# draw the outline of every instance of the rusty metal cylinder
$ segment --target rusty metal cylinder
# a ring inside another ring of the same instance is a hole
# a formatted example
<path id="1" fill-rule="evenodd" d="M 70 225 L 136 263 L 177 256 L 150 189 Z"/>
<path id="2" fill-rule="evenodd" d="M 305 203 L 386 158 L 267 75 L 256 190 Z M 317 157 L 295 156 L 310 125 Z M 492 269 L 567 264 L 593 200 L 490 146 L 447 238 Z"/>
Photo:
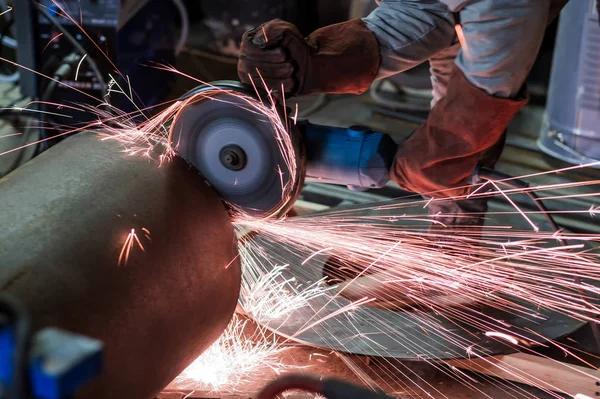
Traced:
<path id="1" fill-rule="evenodd" d="M 105 368 L 103 374 L 84 388 L 76 398 L 150 398 L 166 385 L 218 338 L 230 320 L 235 308 L 240 288 L 240 269 L 234 232 L 226 210 L 217 196 L 188 164 L 178 158 L 159 167 L 157 162 L 124 154 L 122 145 L 112 140 L 102 141 L 94 133 L 83 133 L 67 139 L 0 180 L 0 291 L 14 295 L 27 306 L 36 328 L 54 326 L 102 340 L 105 345 Z"/>

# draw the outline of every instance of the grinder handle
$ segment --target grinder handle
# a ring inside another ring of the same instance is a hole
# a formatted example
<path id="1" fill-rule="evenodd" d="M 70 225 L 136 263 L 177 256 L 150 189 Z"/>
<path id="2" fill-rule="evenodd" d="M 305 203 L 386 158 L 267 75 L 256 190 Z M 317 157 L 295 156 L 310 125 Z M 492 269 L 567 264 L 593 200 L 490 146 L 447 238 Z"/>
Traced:
<path id="1" fill-rule="evenodd" d="M 349 128 L 345 128 L 317 125 L 302 120 L 298 126 L 303 135 L 303 139 L 306 151 L 306 180 L 310 181 L 340 185 L 345 185 L 354 190 L 364 190 L 383 187 L 389 180 L 389 170 L 393 163 L 397 149 L 397 145 L 389 135 L 379 132 L 374 132 L 370 128 L 362 126 L 353 126 Z"/>

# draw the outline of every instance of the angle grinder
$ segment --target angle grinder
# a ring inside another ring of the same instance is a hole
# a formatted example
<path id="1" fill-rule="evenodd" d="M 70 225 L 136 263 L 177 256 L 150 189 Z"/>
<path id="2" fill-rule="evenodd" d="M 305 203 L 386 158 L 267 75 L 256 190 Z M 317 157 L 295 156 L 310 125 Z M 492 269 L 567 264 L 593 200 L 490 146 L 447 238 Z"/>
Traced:
<path id="1" fill-rule="evenodd" d="M 236 81 L 218 81 L 195 88 L 179 99 L 186 103 L 174 118 L 170 131 L 171 144 L 178 153 L 199 171 L 225 202 L 257 218 L 286 214 L 300 194 L 305 180 L 347 186 L 352 190 L 364 190 L 383 187 L 389 180 L 389 172 L 398 146 L 389 135 L 361 126 L 346 128 L 316 125 L 304 120 L 293 120 L 282 106 L 275 105 L 277 122 L 263 115 L 249 104 L 249 100 L 259 102 L 272 109 L 268 95 Z M 292 150 L 290 154 L 285 154 L 281 149 L 281 139 L 276 130 L 276 122 L 286 127 Z M 290 161 L 296 166 L 288 167 Z"/>

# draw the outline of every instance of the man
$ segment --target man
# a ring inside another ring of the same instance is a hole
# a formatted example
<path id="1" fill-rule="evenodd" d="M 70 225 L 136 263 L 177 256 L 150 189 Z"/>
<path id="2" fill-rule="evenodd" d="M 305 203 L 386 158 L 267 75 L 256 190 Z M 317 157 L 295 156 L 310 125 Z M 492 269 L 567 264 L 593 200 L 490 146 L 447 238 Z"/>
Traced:
<path id="1" fill-rule="evenodd" d="M 434 98 L 428 120 L 400 145 L 391 173 L 393 180 L 404 189 L 436 198 L 460 197 L 469 193 L 469 179 L 479 164 L 493 168 L 502 150 L 505 129 L 512 118 L 526 103 L 525 80 L 537 56 L 547 24 L 558 15 L 567 0 L 380 0 L 378 8 L 365 18 L 352 20 L 319 29 L 305 38 L 292 24 L 279 20 L 270 21 L 246 33 L 242 40 L 238 71 L 240 79 L 245 83 L 258 78 L 258 70 L 272 90 L 283 86 L 287 96 L 320 93 L 364 93 L 373 81 L 407 70 L 425 61 L 430 61 Z M 459 200 L 437 200 L 432 203 L 432 214 L 445 214 L 442 220 L 444 224 L 471 223 L 460 216 L 472 212 L 484 214 L 488 207 L 484 199 Z"/>

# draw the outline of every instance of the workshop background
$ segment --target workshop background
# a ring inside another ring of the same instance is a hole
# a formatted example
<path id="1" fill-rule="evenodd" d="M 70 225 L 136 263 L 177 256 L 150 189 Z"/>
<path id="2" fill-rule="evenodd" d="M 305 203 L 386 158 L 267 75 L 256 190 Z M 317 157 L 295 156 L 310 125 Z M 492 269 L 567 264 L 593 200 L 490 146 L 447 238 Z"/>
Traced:
<path id="1" fill-rule="evenodd" d="M 96 95 L 131 84 L 139 101 L 156 113 L 165 108 L 164 104 L 198 85 L 183 75 L 189 75 L 203 81 L 237 80 L 237 57 L 242 33 L 274 17 L 295 23 L 305 35 L 320 27 L 367 14 L 377 6 L 370 0 L 67 0 L 61 1 L 88 34 L 83 36 L 75 25 L 56 21 L 56 4 L 51 0 L 40 0 L 35 7 L 25 0 L 0 0 L 0 10 L 12 10 L 0 16 L 0 57 L 54 78 L 50 81 L 8 62 L 0 62 L 0 178 L 7 175 L 48 149 L 64 140 L 63 130 L 91 122 L 94 117 L 66 107 L 56 115 L 42 103 L 37 105 L 43 114 L 15 113 L 13 107 L 26 107 L 34 100 L 68 105 L 88 102 L 85 93 Z M 598 168 L 574 168 L 555 175 L 539 173 L 600 160 L 600 28 L 595 0 L 571 0 L 559 19 L 549 26 L 540 53 L 527 81 L 532 100 L 511 122 L 504 151 L 496 169 L 512 176 L 528 176 L 527 181 L 534 186 L 600 180 Z M 422 388 L 432 384 L 449 398 L 518 397 L 505 389 L 500 376 L 478 382 L 475 388 L 463 384 L 477 374 L 472 371 L 463 371 L 460 378 L 428 363 L 339 353 L 294 343 L 279 355 L 282 363 L 293 363 L 300 372 L 340 378 L 369 387 L 385 387 L 388 394 L 401 397 L 425 397 Z M 427 118 L 432 91 L 426 62 L 412 70 L 374 83 L 365 95 L 314 95 L 289 100 L 290 110 L 298 104 L 299 116 L 321 125 L 347 127 L 360 124 L 388 134 L 399 143 Z M 301 214 L 339 209 L 360 209 L 366 204 L 410 196 L 392 182 L 377 190 L 351 191 L 344 187 L 309 182 L 305 184 L 294 212 Z M 594 186 L 570 187 L 564 190 L 557 188 L 545 194 L 544 206 L 556 213 L 554 219 L 563 230 L 583 234 L 600 234 L 600 225 L 592 212 L 599 204 Z M 160 399 L 251 397 L 278 374 L 277 369 L 263 369 L 239 382 L 234 393 L 170 387 L 159 395 Z M 561 340 L 590 365 L 600 366 L 600 354 L 589 325 Z M 546 367 L 547 386 L 563 387 L 567 370 L 522 358 L 520 363 L 529 373 Z M 518 379 L 515 383 L 534 398 L 576 397 L 566 389 L 551 395 Z M 539 352 L 581 368 L 582 363 L 551 346 Z M 526 194 L 512 197 L 518 206 L 526 211 L 536 208 Z M 497 212 L 514 210 L 513 205 L 495 197 L 490 207 Z M 128 113 L 134 111 L 131 103 L 112 95 L 113 105 Z M 182 75 L 150 67 L 159 64 L 174 65 Z M 420 378 L 409 378 L 401 371 L 407 366 Z M 573 209 L 590 209 L 590 214 L 559 212 Z M 256 327 L 250 322 L 243 328 L 249 336 Z M 82 91 L 77 93 L 56 82 L 63 82 Z M 116 66 L 127 78 L 113 75 Z M 80 63 L 84 55 L 95 62 Z M 24 134 L 12 135 L 17 125 Z M 155 368 L 160 369 L 162 359 L 156 359 Z M 585 94 L 577 91 L 585 84 Z M 40 142 L 30 147 L 23 143 Z"/>
<path id="2" fill-rule="evenodd" d="M 169 0 L 149 2 L 124 1 L 121 7 L 118 1 L 82 1 L 83 19 L 88 13 L 91 19 L 85 23 L 87 33 L 107 49 L 124 75 L 128 76 L 142 102 L 148 106 L 173 98 L 194 87 L 196 83 L 180 76 L 146 67 L 154 62 L 173 64 L 182 72 L 206 82 L 227 79 L 237 80 L 237 56 L 242 32 L 270 19 L 281 18 L 296 23 L 304 33 L 325 25 L 368 14 L 375 6 L 374 2 L 345 0 L 300 2 L 294 1 L 192 1 L 185 4 L 183 33 L 179 29 L 183 8 L 173 7 Z M 554 77 L 550 79 L 559 21 L 555 21 L 548 29 L 540 53 L 527 82 L 532 97 L 529 106 L 515 118 L 509 130 L 507 144 L 498 168 L 507 174 L 518 176 L 564 167 L 567 161 L 582 163 L 600 157 L 594 136 L 589 142 L 577 136 L 576 115 L 581 115 L 585 127 L 597 124 L 597 98 L 589 91 L 584 102 L 571 109 L 564 109 L 565 95 L 577 99 L 575 89 L 582 80 L 596 88 L 600 84 L 594 70 L 599 50 L 594 44 L 598 28 L 588 23 L 584 32 L 576 29 L 574 24 L 565 24 L 556 60 L 572 60 L 568 63 L 556 62 Z M 375 83 L 369 92 L 362 96 L 310 96 L 298 99 L 301 117 L 310 117 L 311 122 L 337 126 L 366 125 L 389 134 L 399 142 L 426 118 L 431 98 L 428 66 L 425 62 L 417 68 Z M 20 15 L 20 22 L 14 21 L 15 13 L 6 13 L 3 22 L 3 56 L 16 60 L 14 35 L 20 30 L 25 39 L 19 43 L 20 61 L 50 76 L 60 59 L 72 52 L 72 44 L 60 38 L 45 48 L 48 41 L 59 33 L 40 17 L 37 24 L 33 15 Z M 82 102 L 82 96 L 27 72 L 18 82 L 15 67 L 3 62 L 6 105 L 22 105 L 30 98 L 40 96 L 56 102 Z M 307 184 L 302 199 L 328 206 L 354 204 L 397 197 L 404 195 L 391 182 L 385 191 L 351 193 L 343 188 L 322 187 L 317 184 Z M 0 157 L 0 173 L 4 175 L 29 159 L 40 148 L 32 147 Z M 557 217 L 559 224 L 574 231 L 599 231 L 597 224 L 579 216 Z M 96 81 L 95 72 L 84 64 L 78 82 L 69 81 L 81 87 L 95 85 L 95 89 L 84 89 L 95 95 L 104 86 Z M 595 170 L 587 169 L 541 179 L 553 179 L 552 183 L 596 178 Z M 10 149 L 22 142 L 20 136 L 0 141 L 1 149 Z M 101 57 L 96 57 L 105 76 L 114 68 Z M 559 134 L 544 120 L 550 120 L 569 130 Z M 49 117 L 51 124 L 73 124 L 73 120 Z M 557 204 L 549 200 L 548 207 L 565 207 L 570 204 L 564 199 Z M 87 41 L 87 50 L 90 57 L 99 51 Z M 93 20 L 100 12 L 112 22 Z M 5 112 L 5 123 L 17 117 Z M 126 110 L 132 107 L 124 101 L 119 105 Z M 28 32 L 31 24 L 38 26 L 35 31 Z M 38 133 L 29 130 L 30 140 Z M 73 9 L 78 9 L 78 2 L 72 3 Z M 181 44 L 180 35 L 185 38 L 185 45 Z"/>

